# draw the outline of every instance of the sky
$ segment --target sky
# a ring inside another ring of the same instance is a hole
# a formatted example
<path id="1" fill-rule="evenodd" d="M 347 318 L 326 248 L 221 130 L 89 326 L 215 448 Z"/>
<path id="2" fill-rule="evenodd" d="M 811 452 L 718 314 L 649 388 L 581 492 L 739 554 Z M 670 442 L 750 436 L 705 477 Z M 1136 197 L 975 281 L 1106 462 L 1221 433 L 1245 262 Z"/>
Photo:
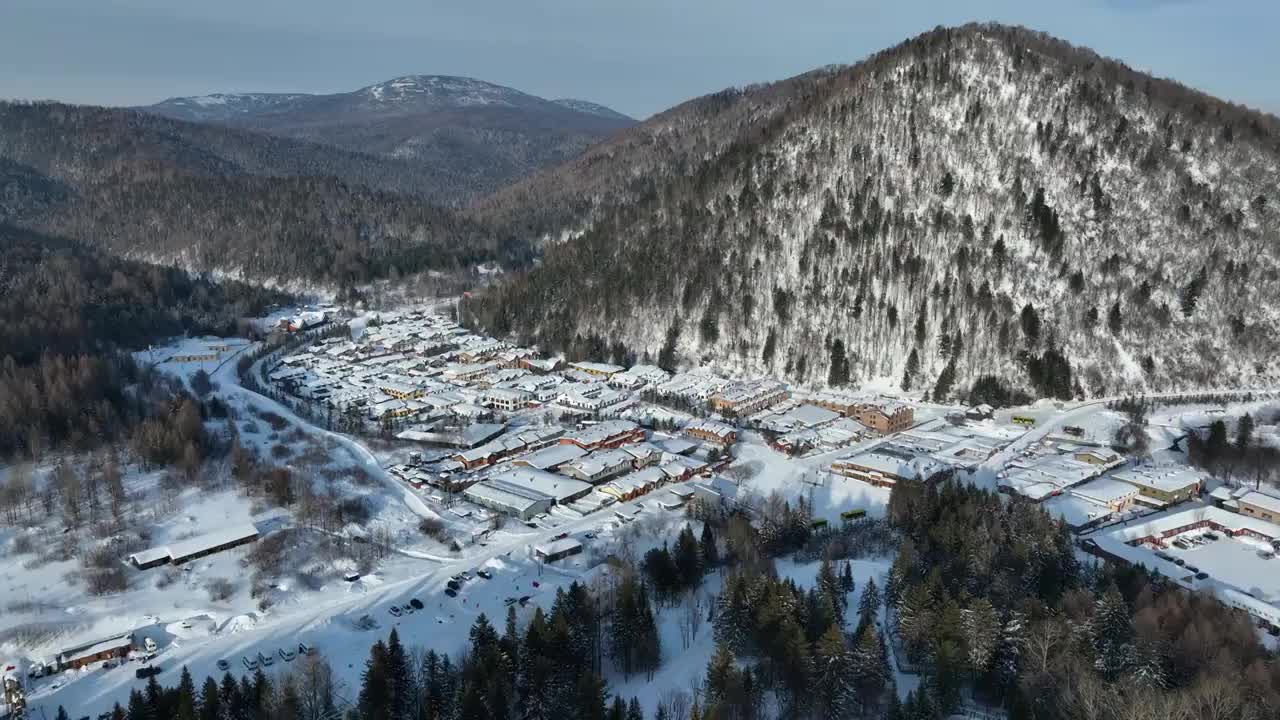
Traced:
<path id="1" fill-rule="evenodd" d="M 102 105 L 150 104 L 168 97 L 223 92 L 343 92 L 406 74 L 448 74 L 474 77 L 549 98 L 572 97 L 602 103 L 640 119 L 691 98 L 728 87 L 780 79 L 825 65 L 851 63 L 935 26 L 992 20 L 1041 30 L 1153 74 L 1174 79 L 1224 99 L 1280 114 L 1280 42 L 1275 41 L 1280 11 L 1276 0 L 830 0 L 71 0 L 0 0 L 0 98 L 47 99 Z"/>

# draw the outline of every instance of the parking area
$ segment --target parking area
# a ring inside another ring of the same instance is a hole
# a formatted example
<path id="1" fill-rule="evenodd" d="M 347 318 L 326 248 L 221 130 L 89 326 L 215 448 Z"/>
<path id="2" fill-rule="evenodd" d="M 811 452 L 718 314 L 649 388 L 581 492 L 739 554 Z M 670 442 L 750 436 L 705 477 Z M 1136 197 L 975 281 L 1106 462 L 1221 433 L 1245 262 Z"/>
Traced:
<path id="1" fill-rule="evenodd" d="M 1249 593 L 1258 599 L 1270 601 L 1280 599 L 1280 560 L 1268 544 L 1258 540 L 1231 537 L 1219 532 L 1192 532 L 1178 536 L 1164 552 L 1176 561 L 1181 559 L 1186 567 L 1209 573 L 1211 577 Z"/>

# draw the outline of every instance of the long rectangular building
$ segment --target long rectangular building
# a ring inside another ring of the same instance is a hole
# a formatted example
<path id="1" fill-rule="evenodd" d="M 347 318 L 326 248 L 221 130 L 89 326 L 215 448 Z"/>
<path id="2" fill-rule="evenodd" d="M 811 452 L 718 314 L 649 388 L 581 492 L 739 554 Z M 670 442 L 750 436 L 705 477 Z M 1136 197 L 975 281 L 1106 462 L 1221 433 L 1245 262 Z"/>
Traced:
<path id="1" fill-rule="evenodd" d="M 169 563 L 180 564 L 255 541 L 260 537 L 254 524 L 242 524 L 164 546 L 159 546 L 130 555 L 129 560 L 137 569 L 147 569 Z"/>

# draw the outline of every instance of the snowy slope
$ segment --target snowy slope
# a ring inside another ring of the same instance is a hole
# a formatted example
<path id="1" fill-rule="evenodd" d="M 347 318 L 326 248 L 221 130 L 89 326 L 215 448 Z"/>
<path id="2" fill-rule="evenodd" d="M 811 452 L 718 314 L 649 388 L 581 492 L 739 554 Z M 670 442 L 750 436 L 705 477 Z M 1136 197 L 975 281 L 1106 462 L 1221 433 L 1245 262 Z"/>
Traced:
<path id="1" fill-rule="evenodd" d="M 567 165 L 484 199 L 478 212 L 525 233 L 531 226 L 548 248 L 543 266 L 476 304 L 482 325 L 576 352 L 597 342 L 655 359 L 674 329 L 676 359 L 686 364 L 709 361 L 742 372 L 778 374 L 813 386 L 827 383 L 836 340 L 843 342 L 853 383 L 886 376 L 901 380 L 913 349 L 920 363 L 911 388 L 931 390 L 960 338 L 952 395 L 987 373 L 1036 392 L 1027 360 L 1057 349 L 1071 366 L 1063 394 L 1096 397 L 1132 391 L 1248 385 L 1280 378 L 1280 235 L 1280 121 L 1147 76 L 1037 33 L 997 25 L 935 30 L 853 66 L 822 70 L 779 83 L 717 93 L 655 116 Z M 1038 318 L 1030 334 L 1020 317 L 1028 305 Z"/>

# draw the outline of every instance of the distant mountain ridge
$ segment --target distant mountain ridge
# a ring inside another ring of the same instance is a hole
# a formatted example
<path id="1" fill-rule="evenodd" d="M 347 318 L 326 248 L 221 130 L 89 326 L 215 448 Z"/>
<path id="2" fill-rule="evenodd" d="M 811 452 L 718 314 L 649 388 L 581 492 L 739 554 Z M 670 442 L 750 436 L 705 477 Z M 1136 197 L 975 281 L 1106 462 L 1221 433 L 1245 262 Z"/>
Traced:
<path id="1" fill-rule="evenodd" d="M 500 247 L 483 228 L 453 210 L 424 200 L 434 187 L 459 181 L 431 166 L 212 124 L 186 122 L 128 110 L 47 103 L 0 103 L 0 220 L 94 245 L 124 257 L 257 281 L 305 286 L 346 287 L 395 272 L 462 269 L 483 262 L 515 263 L 519 260 Z"/>
<path id="2" fill-rule="evenodd" d="M 509 87 L 465 77 L 437 75 L 406 75 L 348 92 L 325 94 L 275 93 L 228 93 L 172 98 L 134 110 L 180 120 L 224 125 L 333 146 L 351 151 L 431 166 L 435 172 L 455 179 L 433 188 L 425 196 L 438 202 L 460 203 L 503 186 L 543 168 L 554 166 L 578 155 L 589 146 L 636 122 L 604 106 L 579 100 L 550 101 Z"/>

